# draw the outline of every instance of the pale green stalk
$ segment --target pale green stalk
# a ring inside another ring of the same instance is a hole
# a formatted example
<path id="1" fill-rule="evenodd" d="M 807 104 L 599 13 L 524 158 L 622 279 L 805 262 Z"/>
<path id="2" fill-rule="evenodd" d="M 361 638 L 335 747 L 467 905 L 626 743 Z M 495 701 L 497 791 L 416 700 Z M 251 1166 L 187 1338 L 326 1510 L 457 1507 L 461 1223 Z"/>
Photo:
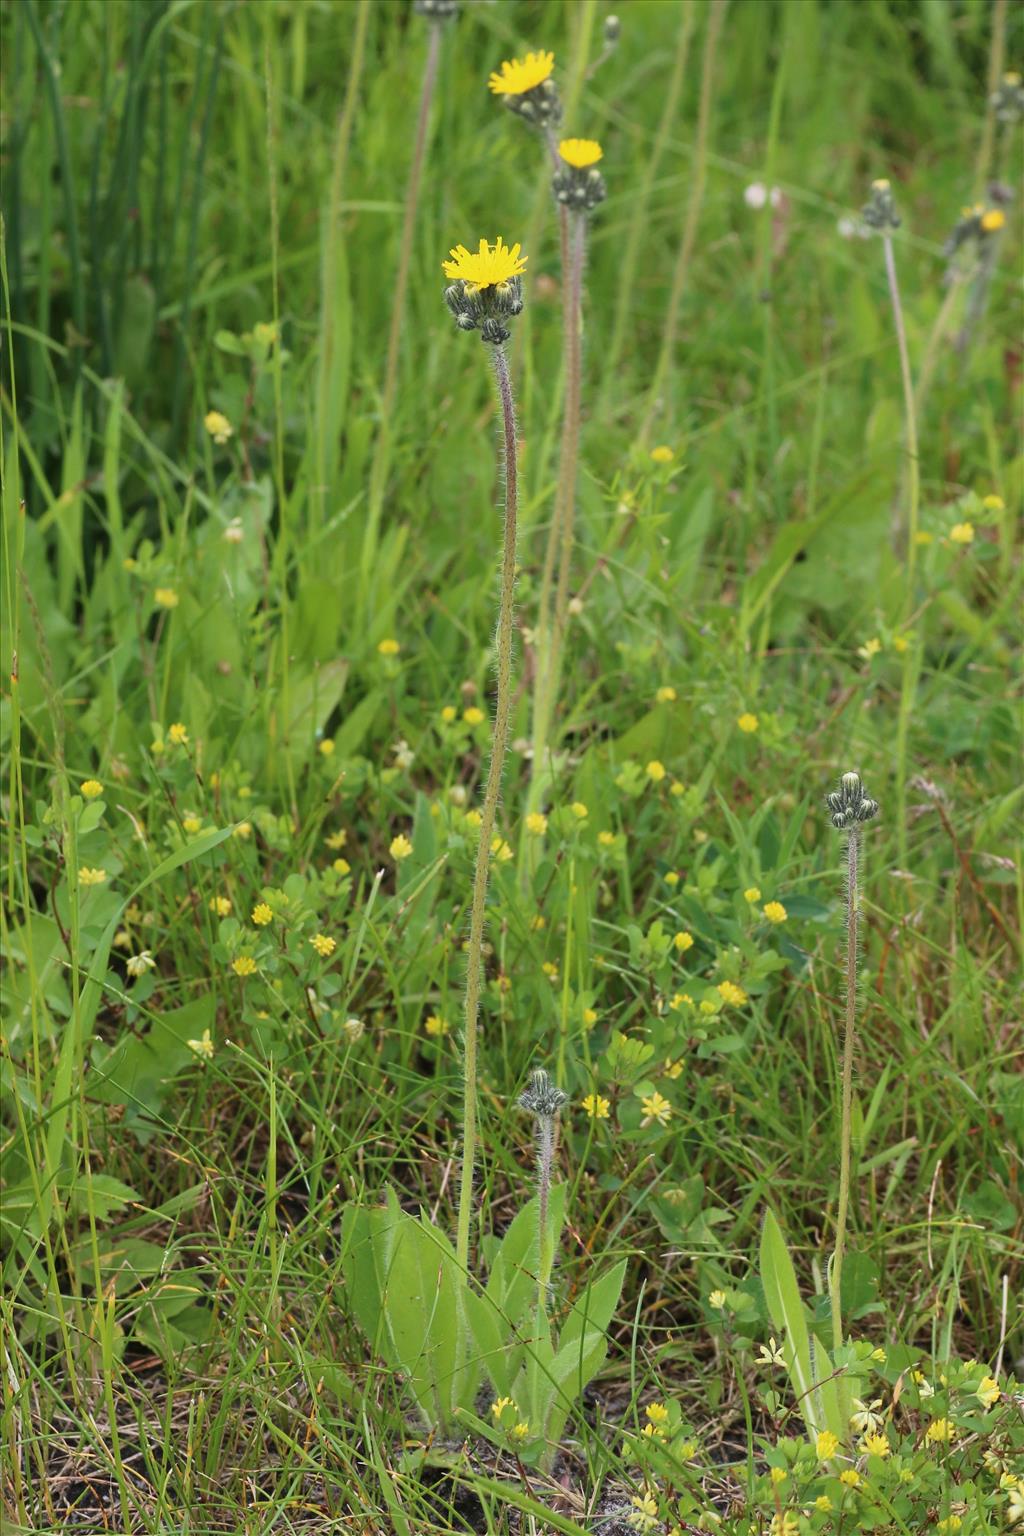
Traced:
<path id="1" fill-rule="evenodd" d="M 497 692 L 491 756 L 482 809 L 472 895 L 465 994 L 463 1149 L 458 1208 L 456 1253 L 463 1270 L 469 1266 L 469 1241 L 477 1131 L 477 1043 L 483 945 L 491 849 L 509 731 L 512 684 L 512 657 L 517 529 L 517 456 L 514 406 L 507 358 L 503 348 L 497 345 L 492 353 L 502 415 L 505 486 L 504 528 L 497 638 Z"/>
<path id="2" fill-rule="evenodd" d="M 598 415 L 603 417 L 611 392 L 618 382 L 618 367 L 634 292 L 634 278 L 642 239 L 649 237 L 648 211 L 656 175 L 670 132 L 677 123 L 679 104 L 697 10 L 691 0 L 685 0 L 672 70 L 665 96 L 661 118 L 650 152 L 645 161 L 639 189 L 631 213 L 626 241 L 618 271 L 616 306 L 610 343 L 603 361 L 604 380 Z"/>
<path id="3" fill-rule="evenodd" d="M 659 355 L 651 382 L 645 414 L 639 437 L 641 445 L 646 445 L 675 349 L 680 307 L 696 238 L 706 179 L 709 127 L 714 81 L 714 65 L 728 0 L 712 0 L 704 49 L 696 142 L 693 155 L 691 183 L 682 239 L 677 256 Z"/>
<path id="4" fill-rule="evenodd" d="M 1003 75 L 1006 31 L 1007 0 L 995 0 L 992 10 L 991 37 L 988 68 L 986 112 L 983 131 L 974 172 L 973 189 L 973 202 L 983 198 L 992 158 L 996 135 L 995 110 L 992 99 Z"/>
<path id="5" fill-rule="evenodd" d="M 920 470 L 915 401 L 904 320 L 890 232 L 886 231 L 882 235 L 886 272 L 897 340 L 904 402 L 904 426 L 908 488 L 908 501 L 905 537 L 906 568 L 902 622 L 908 624 L 914 609 L 920 490 Z M 904 654 L 897 732 L 896 794 L 897 798 L 897 833 L 900 865 L 906 869 L 908 850 L 906 816 L 907 747 L 910 722 L 920 665 L 920 644 L 911 639 Z M 901 530 L 897 529 L 897 551 L 901 543 Z"/>
<path id="6" fill-rule="evenodd" d="M 847 855 L 847 929 L 846 1004 L 841 1089 L 840 1175 L 834 1251 L 829 1280 L 834 1351 L 838 1351 L 843 1343 L 841 1276 L 845 1247 L 850 1185 L 853 1068 L 856 1032 L 856 1006 L 859 891 L 858 848 L 859 828 L 848 832 Z"/>
<path id="7" fill-rule="evenodd" d="M 360 603 L 364 601 L 377 544 L 390 449 L 392 419 L 397 385 L 399 356 L 412 249 L 429 118 L 437 75 L 441 40 L 441 24 L 431 22 L 429 28 L 428 50 L 423 75 L 410 172 L 406 191 L 398 270 L 394 287 L 379 426 L 370 475 L 367 522 L 364 535 L 361 566 Z"/>

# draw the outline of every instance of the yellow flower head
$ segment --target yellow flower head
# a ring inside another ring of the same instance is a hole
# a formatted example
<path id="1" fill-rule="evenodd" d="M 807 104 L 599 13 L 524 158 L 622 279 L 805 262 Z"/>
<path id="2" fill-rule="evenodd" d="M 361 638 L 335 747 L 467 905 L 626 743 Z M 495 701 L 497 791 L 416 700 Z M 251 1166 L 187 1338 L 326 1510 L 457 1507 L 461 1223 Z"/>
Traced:
<path id="1" fill-rule="evenodd" d="M 171 724 L 168 730 L 168 739 L 175 745 L 187 745 L 189 740 L 187 728 L 182 722 L 176 722 Z"/>
<path id="2" fill-rule="evenodd" d="M 948 1417 L 938 1417 L 928 1427 L 925 1437 L 926 1441 L 933 1443 L 949 1443 L 953 1437 L 953 1426 Z"/>
<path id="3" fill-rule="evenodd" d="M 225 917 L 231 914 L 232 907 L 229 898 L 222 896 L 214 896 L 209 899 L 208 905 L 209 910 L 219 917 Z"/>
<path id="4" fill-rule="evenodd" d="M 539 836 L 543 835 L 547 830 L 547 817 L 541 813 L 535 812 L 527 815 L 525 822 L 526 827 L 529 832 L 534 835 Z"/>
<path id="5" fill-rule="evenodd" d="M 718 985 L 717 990 L 724 1003 L 736 1006 L 742 1006 L 748 999 L 744 989 L 731 981 L 726 980 Z"/>
<path id="6" fill-rule="evenodd" d="M 651 450 L 650 456 L 652 461 L 658 464 L 667 464 L 672 462 L 675 456 L 672 448 L 667 445 L 660 445 Z"/>
<path id="7" fill-rule="evenodd" d="M 1000 512 L 1005 510 L 1005 503 L 1001 496 L 994 494 L 988 494 L 982 498 L 982 506 L 986 511 L 995 512 Z"/>
<path id="8" fill-rule="evenodd" d="M 646 1417 L 654 1424 L 662 1424 L 666 1423 L 669 1417 L 669 1408 L 663 1403 L 659 1402 L 655 1402 L 648 1405 L 645 1410 Z"/>
<path id="9" fill-rule="evenodd" d="M 94 799 L 103 793 L 103 784 L 94 779 L 89 779 L 81 784 L 80 789 L 83 796 L 87 799 Z"/>
<path id="10" fill-rule="evenodd" d="M 183 816 L 182 826 L 185 833 L 190 836 L 197 834 L 202 829 L 202 821 L 200 817 L 194 814 Z"/>
<path id="11" fill-rule="evenodd" d="M 207 431 L 217 444 L 224 445 L 233 433 L 233 429 L 229 420 L 222 412 L 211 410 L 204 416 L 204 425 Z"/>
<path id="12" fill-rule="evenodd" d="M 255 973 L 257 969 L 256 961 L 253 957 L 246 955 L 241 955 L 232 962 L 232 968 L 236 975 L 243 977 L 251 975 Z"/>
<path id="13" fill-rule="evenodd" d="M 1001 1395 L 1001 1390 L 995 1378 L 990 1376 L 985 1376 L 980 1383 L 976 1391 L 977 1399 L 986 1407 L 991 1407 L 998 1401 Z"/>
<path id="14" fill-rule="evenodd" d="M 1000 231 L 1005 225 L 1005 215 L 1001 209 L 990 209 L 982 215 L 980 223 L 982 231 L 986 233 L 992 233 Z"/>
<path id="15" fill-rule="evenodd" d="M 608 1099 L 597 1094 L 593 1093 L 586 1096 L 582 1101 L 582 1106 L 591 1119 L 605 1119 L 609 1117 L 610 1103 Z"/>
<path id="16" fill-rule="evenodd" d="M 839 1445 L 838 1437 L 830 1431 L 826 1430 L 819 1433 L 816 1440 L 816 1454 L 819 1460 L 828 1460 L 834 1455 Z"/>
<path id="17" fill-rule="evenodd" d="M 446 1035 L 451 1031 L 448 1021 L 436 1014 L 431 1014 L 426 1019 L 424 1025 L 425 1030 L 428 1035 L 435 1038 Z"/>
<path id="18" fill-rule="evenodd" d="M 673 941 L 675 949 L 681 953 L 687 952 L 694 944 L 693 936 L 687 931 L 681 931 L 676 933 Z"/>
<path id="19" fill-rule="evenodd" d="M 598 141 L 576 138 L 561 140 L 558 147 L 561 158 L 569 165 L 579 169 L 584 169 L 597 163 L 603 156 L 603 151 Z"/>
<path id="20" fill-rule="evenodd" d="M 771 901 L 766 903 L 763 909 L 764 915 L 768 921 L 774 924 L 780 924 L 786 922 L 788 914 L 785 906 L 781 903 L 777 901 Z"/>
<path id="21" fill-rule="evenodd" d="M 397 639 L 389 637 L 381 640 L 378 644 L 377 649 L 382 656 L 389 657 L 395 656 L 400 652 L 401 646 Z"/>
<path id="22" fill-rule="evenodd" d="M 759 721 L 757 715 L 749 712 L 745 712 L 738 717 L 737 722 L 739 729 L 745 733 L 750 734 L 756 733 L 759 728 Z"/>
<path id="23" fill-rule="evenodd" d="M 482 723 L 485 718 L 484 711 L 477 706 L 470 705 L 463 712 L 463 721 L 471 726 L 476 726 Z"/>
<path id="24" fill-rule="evenodd" d="M 93 868 L 85 866 L 79 868 L 78 873 L 79 884 L 83 886 L 91 886 L 103 884 L 107 879 L 107 871 L 102 868 Z"/>
<path id="25" fill-rule="evenodd" d="M 161 587 L 154 590 L 154 600 L 157 605 L 166 609 L 172 609 L 178 606 L 180 600 L 179 595 L 175 589 Z"/>
<path id="26" fill-rule="evenodd" d="M 309 941 L 319 956 L 327 958 L 332 955 L 336 947 L 336 942 L 334 938 L 317 932 Z"/>
<path id="27" fill-rule="evenodd" d="M 653 782 L 657 783 L 664 779 L 666 775 L 666 770 L 663 764 L 658 760 L 651 760 L 646 766 L 646 771 L 647 775 Z"/>
<path id="28" fill-rule="evenodd" d="M 641 1100 L 641 1106 L 644 1112 L 644 1124 L 654 1121 L 663 1126 L 667 1124 L 673 1112 L 670 1103 L 659 1092 L 655 1091 Z"/>
<path id="29" fill-rule="evenodd" d="M 189 1049 L 203 1061 L 212 1059 L 214 1052 L 214 1046 L 209 1028 L 205 1028 L 201 1038 L 188 1039 L 186 1043 Z"/>
<path id="30" fill-rule="evenodd" d="M 541 84 L 551 76 L 554 66 L 554 56 L 551 51 L 529 52 L 523 60 L 504 61 L 499 72 L 492 72 L 489 78 L 489 87 L 493 94 L 507 96 L 525 94 Z"/>
<path id="31" fill-rule="evenodd" d="M 677 697 L 676 690 L 670 685 L 664 685 L 659 687 L 656 693 L 656 702 L 660 704 L 674 702 Z"/>
<path id="32" fill-rule="evenodd" d="M 972 522 L 966 521 L 955 525 L 950 529 L 950 540 L 954 543 L 964 545 L 970 544 L 973 540 L 975 531 Z"/>
<path id="33" fill-rule="evenodd" d="M 251 919 L 254 924 L 258 926 L 265 926 L 271 923 L 273 919 L 273 911 L 267 902 L 260 902 L 255 905 L 251 914 Z"/>
<path id="34" fill-rule="evenodd" d="M 744 891 L 744 899 L 749 903 L 753 904 L 758 902 L 761 897 L 761 892 L 759 888 L 755 886 L 751 886 Z"/>
<path id="35" fill-rule="evenodd" d="M 572 804 L 570 808 L 573 815 L 577 820 L 585 820 L 589 814 L 589 808 L 582 802 L 577 801 Z"/>
<path id="36" fill-rule="evenodd" d="M 411 855 L 413 850 L 411 841 L 404 834 L 397 834 L 390 843 L 390 853 L 395 862 L 400 862 Z"/>
<path id="37" fill-rule="evenodd" d="M 517 243 L 510 248 L 505 245 L 502 237 L 498 236 L 493 247 L 485 239 L 481 239 L 477 253 L 470 252 L 464 245 L 455 246 L 450 252 L 450 259 L 441 263 L 446 277 L 467 282 L 479 290 L 506 282 L 524 271 L 527 258 L 520 256 L 521 245 Z"/>
<path id="38" fill-rule="evenodd" d="M 859 1487 L 861 1481 L 860 1474 L 853 1468 L 848 1468 L 839 1473 L 839 1481 L 846 1486 L 853 1488 Z"/>
<path id="39" fill-rule="evenodd" d="M 320 754 L 326 757 L 333 755 L 336 749 L 334 739 L 327 737 L 320 741 L 318 748 Z"/>

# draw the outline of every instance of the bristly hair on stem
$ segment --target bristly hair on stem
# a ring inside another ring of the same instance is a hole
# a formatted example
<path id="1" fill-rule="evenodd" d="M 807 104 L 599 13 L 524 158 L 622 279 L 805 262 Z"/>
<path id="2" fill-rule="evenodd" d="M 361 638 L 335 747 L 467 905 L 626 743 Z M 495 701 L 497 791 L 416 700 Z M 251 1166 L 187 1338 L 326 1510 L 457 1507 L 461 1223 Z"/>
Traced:
<path id="1" fill-rule="evenodd" d="M 842 1297 L 842 1275 L 850 1192 L 853 1069 L 856 1039 L 858 930 L 859 920 L 859 843 L 863 825 L 878 814 L 878 804 L 866 794 L 858 773 L 849 772 L 842 775 L 839 789 L 826 797 L 833 827 L 847 835 L 846 894 L 847 904 L 846 959 L 846 1002 L 844 1022 L 841 1082 L 840 1177 L 834 1249 L 828 1279 L 832 1321 L 834 1356 L 843 1346 Z"/>

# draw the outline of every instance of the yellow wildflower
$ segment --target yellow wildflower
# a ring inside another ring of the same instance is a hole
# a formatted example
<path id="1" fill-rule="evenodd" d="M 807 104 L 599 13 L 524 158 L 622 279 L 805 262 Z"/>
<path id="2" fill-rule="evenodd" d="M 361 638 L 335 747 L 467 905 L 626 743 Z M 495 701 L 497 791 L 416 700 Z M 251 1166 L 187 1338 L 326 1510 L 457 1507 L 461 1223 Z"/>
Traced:
<path id="1" fill-rule="evenodd" d="M 334 739 L 327 737 L 320 741 L 318 748 L 320 754 L 326 757 L 333 755 L 336 749 Z"/>
<path id="2" fill-rule="evenodd" d="M 973 541 L 975 532 L 973 524 L 969 520 L 955 525 L 950 529 L 950 539 L 954 544 L 967 545 Z"/>
<path id="3" fill-rule="evenodd" d="M 858 654 L 864 659 L 869 660 L 882 651 L 882 643 L 879 638 L 873 637 L 864 643 L 858 650 Z"/>
<path id="4" fill-rule="evenodd" d="M 659 687 L 656 693 L 656 702 L 660 704 L 672 702 L 676 700 L 677 696 L 676 690 L 670 685 L 664 685 Z"/>
<path id="5" fill-rule="evenodd" d="M 189 1049 L 202 1060 L 203 1064 L 208 1060 L 212 1059 L 214 1054 L 214 1047 L 209 1028 L 205 1028 L 201 1039 L 188 1039 L 186 1043 Z"/>
<path id="6" fill-rule="evenodd" d="M 336 940 L 332 937 L 317 932 L 309 941 L 319 956 L 326 958 L 332 955 L 336 947 Z"/>
<path id="7" fill-rule="evenodd" d="M 838 1437 L 832 1432 L 827 1429 L 818 1433 L 815 1446 L 817 1458 L 825 1462 L 835 1455 L 839 1445 Z"/>
<path id="8" fill-rule="evenodd" d="M 492 840 L 491 847 L 491 851 L 494 857 L 500 862 L 507 862 L 513 859 L 513 850 L 507 841 L 496 835 Z"/>
<path id="9" fill-rule="evenodd" d="M 204 425 L 208 433 L 218 445 L 224 445 L 233 434 L 233 428 L 228 418 L 222 413 L 216 410 L 209 410 L 204 417 Z"/>
<path id="10" fill-rule="evenodd" d="M 441 711 L 441 719 L 443 723 L 448 724 L 452 723 L 457 718 L 457 710 L 455 706 L 451 705 L 445 705 Z"/>
<path id="11" fill-rule="evenodd" d="M 154 600 L 157 605 L 166 609 L 172 609 L 177 607 L 180 601 L 179 594 L 172 588 L 161 588 L 154 589 Z"/>
<path id="12" fill-rule="evenodd" d="M 579 169 L 584 169 L 598 163 L 603 158 L 603 150 L 597 141 L 587 139 L 571 138 L 560 141 L 558 148 L 560 157 L 569 165 Z"/>
<path id="13" fill-rule="evenodd" d="M 685 953 L 694 946 L 694 940 L 692 934 L 687 931 L 680 931 L 675 934 L 673 942 L 676 950 L 680 953 Z"/>
<path id="14" fill-rule="evenodd" d="M 757 732 L 759 728 L 759 720 L 757 715 L 749 712 L 745 712 L 737 718 L 737 724 L 740 730 L 747 734 L 752 734 Z"/>
<path id="15" fill-rule="evenodd" d="M 255 959 L 248 955 L 241 955 L 232 962 L 232 968 L 236 975 L 243 977 L 251 975 L 255 973 L 257 969 L 257 965 Z"/>
<path id="16" fill-rule="evenodd" d="M 503 61 L 499 72 L 492 72 L 488 81 L 490 90 L 497 95 L 523 95 L 549 78 L 554 69 L 554 53 L 545 51 L 528 52 L 523 60 Z"/>
<path id="17" fill-rule="evenodd" d="M 785 907 L 781 902 L 775 901 L 766 902 L 762 912 L 769 922 L 776 924 L 784 923 L 787 919 L 788 914 Z"/>
<path id="18" fill-rule="evenodd" d="M 815 1498 L 814 1503 L 815 1510 L 821 1513 L 830 1513 L 833 1507 L 832 1502 L 828 1495 L 822 1494 Z"/>
<path id="19" fill-rule="evenodd" d="M 103 787 L 102 783 L 94 779 L 89 779 L 82 783 L 80 787 L 81 794 L 87 799 L 94 799 L 103 793 Z"/>
<path id="20" fill-rule="evenodd" d="M 520 1410 L 511 1397 L 504 1396 L 498 1398 L 492 1403 L 491 1408 L 492 1414 L 496 1420 L 500 1420 L 506 1408 L 512 1407 L 517 1414 Z"/>
<path id="21" fill-rule="evenodd" d="M 541 836 L 546 833 L 548 824 L 547 817 L 541 813 L 535 812 L 526 816 L 525 824 L 528 831 L 532 834 L 537 836 Z"/>
<path id="22" fill-rule="evenodd" d="M 717 990 L 724 1003 L 742 1007 L 748 1000 L 748 996 L 742 988 L 733 982 L 727 980 L 718 985 Z"/>
<path id="23" fill-rule="evenodd" d="M 770 1467 L 769 1475 L 773 1484 L 778 1485 L 785 1481 L 788 1474 L 786 1469 L 776 1466 Z"/>
<path id="24" fill-rule="evenodd" d="M 989 494 L 982 498 L 982 506 L 984 510 L 991 512 L 1002 512 L 1005 508 L 1005 503 L 1001 496 L 994 494 Z"/>
<path id="25" fill-rule="evenodd" d="M 669 1408 L 663 1403 L 659 1402 L 655 1402 L 648 1405 L 645 1409 L 646 1416 L 651 1423 L 659 1425 L 663 1425 L 668 1421 L 669 1415 Z"/>
<path id="26" fill-rule="evenodd" d="M 598 841 L 600 845 L 607 847 L 612 846 L 615 841 L 615 834 L 609 830 L 604 830 L 598 833 Z"/>
<path id="27" fill-rule="evenodd" d="M 187 728 L 182 722 L 173 722 L 168 729 L 168 737 L 172 744 L 183 746 L 188 745 L 189 739 Z"/>
<path id="28" fill-rule="evenodd" d="M 992 233 L 1003 229 L 1005 222 L 1005 215 L 1001 209 L 990 209 L 983 214 L 980 223 L 982 231 L 986 233 Z"/>
<path id="29" fill-rule="evenodd" d="M 761 900 L 761 889 L 755 886 L 751 886 L 744 891 L 744 899 L 749 903 L 754 904 Z"/>
<path id="30" fill-rule="evenodd" d="M 232 906 L 231 901 L 226 896 L 214 896 L 209 899 L 208 905 L 209 909 L 219 917 L 225 917 L 231 914 Z"/>
<path id="31" fill-rule="evenodd" d="M 511 1428 L 510 1433 L 513 1438 L 521 1441 L 529 1436 L 529 1422 L 524 1420 L 515 1423 Z"/>
<path id="32" fill-rule="evenodd" d="M 570 808 L 573 815 L 577 820 L 584 820 L 588 817 L 589 813 L 588 807 L 583 802 L 577 801 L 572 803 Z"/>
<path id="33" fill-rule="evenodd" d="M 462 280 L 481 289 L 507 282 L 511 278 L 523 272 L 528 258 L 520 256 L 521 246 L 518 242 L 509 249 L 499 235 L 493 247 L 484 239 L 480 240 L 477 252 L 471 252 L 461 244 L 451 249 L 450 259 L 442 262 L 443 273 L 451 279 Z"/>
<path id="34" fill-rule="evenodd" d="M 251 914 L 251 919 L 254 924 L 258 926 L 265 926 L 272 922 L 274 914 L 272 909 L 268 903 L 264 902 L 260 902 L 255 905 Z"/>
<path id="35" fill-rule="evenodd" d="M 610 1103 L 608 1099 L 593 1092 L 582 1100 L 582 1106 L 591 1119 L 605 1119 L 609 1117 Z"/>
<path id="36" fill-rule="evenodd" d="M 480 724 L 484 721 L 485 717 L 484 711 L 477 706 L 468 706 L 463 712 L 463 720 L 469 725 L 474 727 Z"/>
<path id="37" fill-rule="evenodd" d="M 987 1408 L 993 1406 L 999 1399 L 1001 1395 L 1001 1390 L 995 1378 L 991 1376 L 985 1376 L 980 1382 L 975 1394 L 982 1405 Z"/>
<path id="38" fill-rule="evenodd" d="M 658 760 L 651 760 L 646 767 L 646 772 L 648 776 L 653 782 L 657 783 L 664 779 L 667 771 L 662 763 Z"/>
<path id="39" fill-rule="evenodd" d="M 891 1454 L 891 1445 L 886 1435 L 879 1433 L 872 1433 L 864 1436 L 859 1445 L 864 1452 L 883 1460 L 887 1459 Z"/>
<path id="40" fill-rule="evenodd" d="M 654 1121 L 663 1126 L 667 1125 L 672 1113 L 671 1105 L 657 1090 L 641 1100 L 641 1106 L 644 1112 L 644 1125 Z"/>
<path id="41" fill-rule="evenodd" d="M 325 840 L 326 846 L 333 851 L 337 851 L 345 847 L 347 840 L 347 832 L 344 830 L 340 830 L 327 836 Z"/>
<path id="42" fill-rule="evenodd" d="M 773 1516 L 770 1528 L 770 1536 L 799 1536 L 799 1527 L 796 1515 L 791 1512 L 787 1511 Z"/>
<path id="43" fill-rule="evenodd" d="M 243 820 L 237 824 L 234 830 L 234 835 L 246 841 L 252 834 L 252 824 L 247 820 Z"/>
<path id="44" fill-rule="evenodd" d="M 431 1014 L 426 1018 L 424 1027 L 427 1034 L 436 1038 L 446 1035 L 450 1032 L 450 1025 L 441 1015 Z"/>
<path id="45" fill-rule="evenodd" d="M 709 1304 L 712 1308 L 719 1310 L 725 1310 L 727 1303 L 727 1296 L 724 1290 L 716 1289 L 711 1292 L 708 1298 Z"/>
<path id="46" fill-rule="evenodd" d="M 413 851 L 412 842 L 403 834 L 398 834 L 391 841 L 389 848 L 391 857 L 398 863 L 410 856 Z"/>
<path id="47" fill-rule="evenodd" d="M 196 834 L 201 830 L 202 824 L 201 818 L 193 814 L 188 814 L 183 817 L 182 824 L 183 830 L 188 836 L 192 836 Z"/>
<path id="48" fill-rule="evenodd" d="M 860 1475 L 854 1468 L 846 1468 L 839 1475 L 839 1481 L 846 1486 L 851 1488 L 855 1488 L 859 1487 L 861 1480 Z"/>
<path id="49" fill-rule="evenodd" d="M 342 876 L 349 874 L 351 867 L 348 861 L 344 857 L 339 857 L 332 861 L 331 867 L 333 871 Z"/>
<path id="50" fill-rule="evenodd" d="M 658 445 L 650 453 L 651 460 L 659 464 L 667 464 L 672 462 L 675 456 L 674 451 L 669 445 Z"/>
<path id="51" fill-rule="evenodd" d="M 583 1023 L 588 1029 L 593 1027 L 596 1023 L 598 1019 L 598 1014 L 596 1010 L 588 1007 L 583 1010 Z"/>
<path id="52" fill-rule="evenodd" d="M 83 886 L 93 886 L 105 883 L 108 877 L 106 869 L 84 866 L 79 868 L 78 873 L 79 884 Z"/>
<path id="53" fill-rule="evenodd" d="M 389 637 L 381 640 L 378 644 L 377 649 L 379 654 L 386 657 L 392 657 L 398 655 L 401 649 L 400 642 L 394 638 Z"/>
<path id="54" fill-rule="evenodd" d="M 953 1437 L 954 1427 L 949 1417 L 938 1417 L 929 1425 L 925 1435 L 926 1441 L 930 1443 L 950 1443 Z"/>

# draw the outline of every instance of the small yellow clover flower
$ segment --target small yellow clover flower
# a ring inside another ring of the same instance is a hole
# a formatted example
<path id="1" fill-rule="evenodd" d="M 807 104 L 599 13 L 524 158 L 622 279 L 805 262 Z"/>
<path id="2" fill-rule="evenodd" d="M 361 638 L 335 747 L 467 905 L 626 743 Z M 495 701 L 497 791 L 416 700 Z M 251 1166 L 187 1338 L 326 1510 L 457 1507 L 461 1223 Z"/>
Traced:
<path id="1" fill-rule="evenodd" d="M 956 524 L 952 527 L 949 535 L 951 542 L 961 545 L 967 545 L 974 541 L 975 532 L 973 524 L 968 521 Z"/>
<path id="2" fill-rule="evenodd" d="M 759 728 L 759 720 L 756 714 L 749 712 L 745 712 L 738 717 L 736 723 L 741 731 L 747 734 L 753 734 L 757 732 Z"/>
<path id="3" fill-rule="evenodd" d="M 336 940 L 332 937 L 317 932 L 309 941 L 311 945 L 319 956 L 327 958 L 332 955 L 336 947 Z"/>
<path id="4" fill-rule="evenodd" d="M 397 863 L 409 857 L 413 851 L 412 842 L 403 834 L 398 834 L 392 839 L 389 849 L 391 856 Z"/>
<path id="5" fill-rule="evenodd" d="M 606 1098 L 595 1093 L 586 1096 L 582 1101 L 582 1106 L 591 1119 L 608 1119 L 610 1110 L 610 1101 Z"/>
<path id="6" fill-rule="evenodd" d="M 781 902 L 775 901 L 771 901 L 766 903 L 763 909 L 763 914 L 768 921 L 773 924 L 781 924 L 786 922 L 788 914 L 786 908 Z"/>
<path id="7" fill-rule="evenodd" d="M 224 445 L 233 434 L 233 428 L 228 418 L 218 410 L 209 410 L 204 417 L 204 427 L 217 445 Z"/>
<path id="8" fill-rule="evenodd" d="M 103 787 L 102 783 L 94 779 L 90 779 L 83 782 L 80 787 L 81 794 L 87 799 L 92 799 L 96 798 L 103 793 Z"/>

